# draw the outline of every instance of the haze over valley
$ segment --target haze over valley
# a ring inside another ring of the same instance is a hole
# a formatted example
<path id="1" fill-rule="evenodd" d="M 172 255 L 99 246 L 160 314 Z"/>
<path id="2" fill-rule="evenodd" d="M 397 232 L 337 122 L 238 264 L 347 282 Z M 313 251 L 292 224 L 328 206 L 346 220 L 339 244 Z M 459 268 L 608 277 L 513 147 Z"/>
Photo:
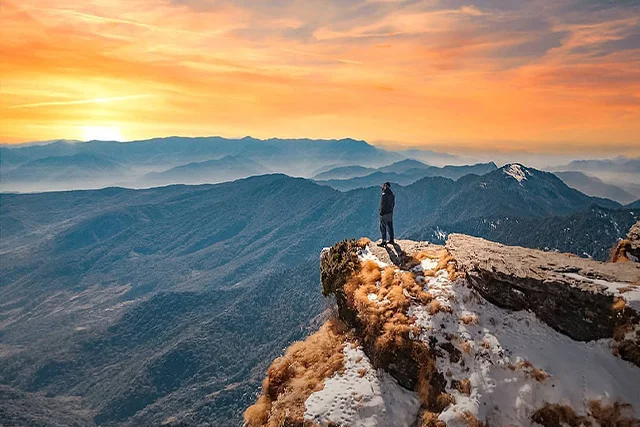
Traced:
<path id="1" fill-rule="evenodd" d="M 165 185 L 217 183 L 271 173 L 278 173 L 307 178 L 343 191 L 374 186 L 386 181 L 407 185 L 427 176 L 441 176 L 456 180 L 470 173 L 481 175 L 498 168 L 495 162 L 467 164 L 457 156 L 425 150 L 387 150 L 355 139 L 327 140 L 297 140 L 277 139 L 261 140 L 249 137 L 240 139 L 171 137 L 153 140 L 122 143 L 114 141 L 91 141 L 87 142 L 59 141 L 14 147 L 5 145 L 0 148 L 0 188 L 6 192 L 32 192 L 103 188 L 110 186 L 133 188 L 146 188 Z M 640 158 L 619 157 L 614 159 L 579 161 L 552 167 L 540 167 L 554 172 L 569 185 L 589 195 L 613 199 L 625 205 L 640 198 Z"/>
<path id="2" fill-rule="evenodd" d="M 245 408 L 253 402 L 268 363 L 289 343 L 303 338 L 325 319 L 327 306 L 317 291 L 319 250 L 344 238 L 377 237 L 379 183 L 389 180 L 398 200 L 395 221 L 399 237 L 444 243 L 450 233 L 461 232 L 509 244 L 571 253 L 606 261 L 613 246 L 640 217 L 639 202 L 623 203 L 606 198 L 607 194 L 629 199 L 629 194 L 599 184 L 593 197 L 564 184 L 573 175 L 553 174 L 515 163 L 499 167 L 495 164 L 433 166 L 356 140 L 322 141 L 191 139 L 169 138 L 150 142 L 61 142 L 18 148 L 2 147 L 3 191 L 0 209 L 2 272 L 2 340 L 0 366 L 5 415 L 28 425 L 48 421 L 86 425 L 157 425 L 174 417 L 190 424 L 237 425 Z M 110 186 L 94 190 L 32 192 L 86 186 Z M 128 181 L 131 187 L 153 187 L 144 189 L 111 187 Z M 26 194 L 9 194 L 8 189 L 30 191 Z"/>

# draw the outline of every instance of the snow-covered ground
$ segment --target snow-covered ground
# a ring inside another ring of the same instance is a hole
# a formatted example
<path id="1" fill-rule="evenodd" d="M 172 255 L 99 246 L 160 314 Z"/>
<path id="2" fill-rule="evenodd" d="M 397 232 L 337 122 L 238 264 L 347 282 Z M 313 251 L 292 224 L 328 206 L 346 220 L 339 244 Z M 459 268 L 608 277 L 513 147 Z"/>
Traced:
<path id="1" fill-rule="evenodd" d="M 456 363 L 444 349 L 436 363 L 438 370 L 450 379 L 461 380 L 470 379 L 472 393 L 468 396 L 451 387 L 446 390 L 457 399 L 439 417 L 450 426 L 467 426 L 459 417 L 466 411 L 491 425 L 532 426 L 531 415 L 546 403 L 558 403 L 570 406 L 580 415 L 587 415 L 588 401 L 597 400 L 609 405 L 617 401 L 633 404 L 636 416 L 640 416 L 640 369 L 612 354 L 610 340 L 579 342 L 557 332 L 542 322 L 532 312 L 503 310 L 488 302 L 467 286 L 463 278 L 450 282 L 444 270 L 428 281 L 425 287 L 443 304 L 451 307 L 452 313 L 440 312 L 430 317 L 426 308 L 415 304 L 408 313 L 415 316 L 421 329 L 420 339 L 427 340 L 434 335 L 440 344 L 447 343 L 444 337 L 448 332 L 453 338 L 451 342 L 460 353 L 460 358 Z"/>
<path id="2" fill-rule="evenodd" d="M 401 387 L 390 375 L 383 371 L 374 369 L 361 347 L 356 347 L 349 343 L 344 347 L 344 372 L 325 380 L 323 389 L 310 395 L 305 403 L 305 420 L 311 420 L 326 426 L 330 421 L 341 426 L 350 426 L 373 427 L 377 426 L 400 427 L 409 427 L 416 421 L 420 404 L 417 394 Z"/>
<path id="3" fill-rule="evenodd" d="M 636 417 L 640 417 L 640 368 L 613 355 L 611 339 L 588 342 L 575 341 L 551 328 L 537 318 L 532 312 L 504 310 L 486 301 L 461 278 L 451 281 L 446 270 L 433 272 L 438 263 L 434 260 L 426 259 L 412 270 L 418 282 L 443 306 L 451 308 L 431 315 L 428 307 L 415 302 L 408 311 L 409 316 L 415 318 L 420 332 L 412 338 L 433 343 L 437 339 L 437 368 L 447 379 L 446 391 L 455 397 L 455 403 L 448 406 L 438 417 L 449 426 L 468 426 L 462 414 L 470 414 L 492 426 L 534 426 L 531 415 L 547 403 L 557 403 L 570 406 L 578 415 L 588 415 L 589 401 L 596 400 L 606 405 L 621 402 L 631 404 Z M 326 380 L 324 389 L 311 395 L 306 402 L 306 416 L 326 426 L 329 420 L 343 426 L 409 426 L 416 419 L 419 403 L 416 394 L 403 389 L 387 373 L 374 371 L 362 350 L 347 344 L 345 348 L 345 371 Z M 610 290 L 626 298 L 634 307 L 638 299 L 635 290 L 619 293 L 617 284 L 606 283 Z M 360 253 L 361 261 L 372 260 L 382 267 L 386 267 L 367 249 Z M 467 381 L 470 387 L 464 388 L 455 385 Z M 370 300 L 382 305 L 386 301 L 378 301 L 370 296 Z M 423 273 L 430 270 L 434 273 L 431 277 Z"/>

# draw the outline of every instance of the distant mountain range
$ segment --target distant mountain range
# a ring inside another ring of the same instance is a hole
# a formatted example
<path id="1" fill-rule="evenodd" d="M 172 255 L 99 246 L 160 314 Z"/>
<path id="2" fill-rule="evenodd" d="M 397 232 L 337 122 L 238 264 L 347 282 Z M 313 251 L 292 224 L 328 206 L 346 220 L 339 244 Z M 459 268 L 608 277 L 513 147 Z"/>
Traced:
<path id="1" fill-rule="evenodd" d="M 565 172 L 555 172 L 555 175 L 559 177 L 564 183 L 588 195 L 607 198 L 626 204 L 635 201 L 638 197 L 615 185 L 604 182 L 599 178 L 587 175 L 581 172 L 571 171 Z"/>
<path id="2" fill-rule="evenodd" d="M 33 183 L 40 183 L 40 190 L 79 188 L 97 188 L 96 181 L 102 186 L 113 185 L 137 187 L 146 182 L 156 180 L 160 183 L 200 183 L 226 181 L 249 176 L 255 172 L 262 173 L 273 171 L 295 176 L 308 176 L 320 167 L 358 164 L 367 167 L 378 167 L 406 158 L 400 154 L 380 149 L 361 141 L 351 139 L 329 140 L 289 139 L 275 139 L 261 140 L 249 137 L 234 139 L 215 137 L 197 138 L 170 137 L 164 138 L 123 143 L 103 141 L 77 142 L 57 141 L 47 144 L 16 147 L 2 146 L 0 150 L 2 182 L 2 191 L 37 191 Z M 86 156 L 108 160 L 116 165 L 110 176 L 96 171 L 97 178 L 90 176 L 88 181 L 76 177 L 86 175 Z M 235 162 L 245 173 L 231 173 L 234 166 L 228 162 Z M 228 159 L 224 162 L 199 165 L 193 163 Z M 205 172 L 202 180 L 196 181 L 198 171 Z M 170 170 L 188 164 L 187 169 Z M 165 173 L 164 175 L 147 175 L 147 173 Z M 111 179 L 104 185 L 105 175 Z M 260 165 L 248 166 L 249 161 Z M 75 181 L 75 187 L 68 186 Z M 63 181 L 57 177 L 67 177 Z M 180 181 L 184 176 L 188 181 Z M 219 171 L 212 171 L 219 166 Z"/>
<path id="3" fill-rule="evenodd" d="M 245 407 L 253 401 L 268 363 L 291 342 L 302 337 L 321 320 L 325 305 L 316 291 L 319 273 L 317 258 L 321 248 L 345 238 L 378 235 L 379 188 L 365 188 L 342 192 L 304 179 L 272 174 L 214 185 L 179 185 L 141 190 L 109 188 L 103 190 L 0 195 L 1 310 L 0 383 L 5 413 L 27 425 L 38 425 L 48 416 L 47 422 L 64 424 L 76 413 L 78 426 L 119 426 L 160 425 L 172 416 L 191 425 L 236 426 Z M 513 163 L 482 176 L 471 174 L 455 180 L 442 177 L 425 177 L 408 186 L 393 186 L 396 197 L 395 225 L 400 236 L 467 230 L 499 240 L 514 239 L 524 246 L 556 248 L 602 259 L 617 239 L 623 236 L 633 215 L 615 201 L 591 197 L 565 185 L 557 176 Z M 28 411 L 30 402 L 57 410 Z M 568 215 L 570 226 L 561 229 L 563 218 Z M 491 235 L 492 223 L 502 232 Z"/>
<path id="4" fill-rule="evenodd" d="M 94 141 L 86 142 L 59 140 L 16 146 L 0 145 L 0 192 L 31 192 L 102 188 L 112 186 L 139 188 L 172 184 L 218 183 L 268 173 L 278 173 L 309 178 L 343 191 L 377 185 L 385 181 L 408 185 L 424 177 L 442 176 L 456 180 L 469 173 L 482 175 L 496 169 L 494 162 L 464 165 L 469 159 L 444 153 L 415 149 L 392 151 L 382 149 L 361 141 L 348 138 L 336 140 L 288 139 L 258 139 L 250 137 L 231 139 L 219 137 L 169 137 L 130 142 Z M 599 178 L 603 183 L 586 182 L 584 177 L 573 176 L 572 186 L 591 195 L 610 198 L 624 203 L 630 200 L 629 196 L 640 198 L 640 159 L 621 157 L 615 159 L 575 161 L 549 170 L 560 172 L 581 172 Z"/>
<path id="5" fill-rule="evenodd" d="M 398 153 L 408 158 L 416 159 L 425 163 L 438 166 L 453 165 L 462 165 L 470 163 L 469 159 L 466 159 L 459 156 L 447 153 L 437 152 L 430 150 L 413 148 L 413 149 L 396 150 Z"/>
<path id="6" fill-rule="evenodd" d="M 255 175 L 263 175 L 271 172 L 269 169 L 254 161 L 239 155 L 230 155 L 219 159 L 200 162 L 195 162 L 175 167 L 163 172 L 152 172 L 144 175 L 136 180 L 136 184 L 143 186 L 157 186 L 175 183 L 189 184 L 210 183 L 217 183 L 226 181 L 230 181 Z"/>
<path id="7" fill-rule="evenodd" d="M 313 178 L 316 182 L 324 184 L 336 189 L 343 191 L 374 186 L 378 186 L 387 181 L 396 184 L 407 185 L 425 177 L 445 177 L 455 180 L 469 174 L 483 175 L 498 169 L 494 163 L 483 163 L 465 166 L 451 166 L 437 167 L 428 165 L 413 159 L 407 159 L 377 169 L 369 168 L 362 168 L 357 166 L 337 168 L 321 173 Z"/>
<path id="8" fill-rule="evenodd" d="M 44 183 L 48 184 L 57 183 L 63 185 L 80 182 L 98 185 L 108 182 L 115 176 L 124 176 L 128 172 L 127 168 L 108 156 L 88 152 L 77 154 L 45 157 L 18 163 L 12 168 L 4 167 L 0 176 L 3 184 L 17 182 L 28 185 L 37 186 Z M 15 156 L 8 155 L 10 161 L 15 161 Z M 4 151 L 0 154 L 4 157 L 6 153 Z"/>
<path id="9" fill-rule="evenodd" d="M 571 177 L 565 176 L 566 179 L 571 180 L 575 187 L 588 194 L 599 195 L 615 199 L 622 202 L 628 200 L 628 195 L 620 192 L 620 190 L 630 194 L 637 199 L 640 198 L 640 158 L 619 157 L 612 159 L 590 160 L 580 160 L 574 161 L 562 166 L 552 168 L 548 169 L 555 172 L 581 172 L 590 177 L 595 177 L 603 181 L 603 184 L 596 182 L 589 182 L 583 177 L 575 176 Z M 618 188 L 607 187 L 610 185 L 614 186 Z"/>
<path id="10" fill-rule="evenodd" d="M 568 164 L 552 168 L 553 170 L 560 171 L 574 171 L 597 172 L 606 172 L 629 173 L 640 174 L 640 158 L 619 157 L 614 159 L 590 160 L 577 160 L 573 161 Z"/>
<path id="11" fill-rule="evenodd" d="M 336 179 L 348 179 L 365 176 L 378 171 L 378 169 L 365 167 L 357 165 L 347 166 L 335 167 L 317 174 L 312 178 L 317 181 L 322 181 Z"/>

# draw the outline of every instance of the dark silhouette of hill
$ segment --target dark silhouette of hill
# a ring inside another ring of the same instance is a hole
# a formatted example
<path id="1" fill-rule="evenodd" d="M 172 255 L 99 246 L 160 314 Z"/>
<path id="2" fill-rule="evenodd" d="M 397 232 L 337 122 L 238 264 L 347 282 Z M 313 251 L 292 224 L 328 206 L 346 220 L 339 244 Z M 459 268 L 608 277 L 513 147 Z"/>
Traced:
<path id="1" fill-rule="evenodd" d="M 318 278 L 317 256 L 322 248 L 342 239 L 366 235 L 376 238 L 380 190 L 374 187 L 342 192 L 302 179 L 277 174 L 260 176 L 216 185 L 179 185 L 141 190 L 114 189 L 0 196 L 0 266 L 2 311 L 0 384 L 33 397 L 45 392 L 48 398 L 82 397 L 67 406 L 61 398 L 57 423 L 80 406 L 91 413 L 91 420 L 78 425 L 158 425 L 172 416 L 190 424 L 237 425 L 243 410 L 254 398 L 268 363 L 292 341 L 304 337 L 325 309 L 316 289 Z M 440 177 L 426 177 L 408 186 L 394 186 L 397 201 L 396 222 L 399 233 L 408 233 L 418 224 L 426 227 L 495 217 L 542 218 L 550 215 L 577 214 L 596 204 L 611 208 L 621 208 L 616 202 L 590 197 L 570 188 L 553 175 L 518 166 L 523 179 L 509 166 L 483 176 L 468 175 L 456 181 Z M 531 240 L 522 244 L 554 246 L 528 229 Z M 12 408 L 18 410 L 27 397 L 11 398 Z M 610 234 L 611 241 L 600 240 L 601 247 L 610 247 L 618 236 Z M 573 237 L 585 233 L 580 227 L 572 227 Z"/>

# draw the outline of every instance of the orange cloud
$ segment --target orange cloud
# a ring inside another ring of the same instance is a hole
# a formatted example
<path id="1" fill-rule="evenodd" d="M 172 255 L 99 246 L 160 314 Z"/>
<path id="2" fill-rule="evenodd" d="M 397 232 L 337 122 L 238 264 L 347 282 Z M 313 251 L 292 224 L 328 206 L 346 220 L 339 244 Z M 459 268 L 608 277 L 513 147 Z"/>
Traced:
<path id="1" fill-rule="evenodd" d="M 26 5 L 16 0 L 4 0 L 2 7 L 0 111 L 2 119 L 0 141 L 11 142 L 59 138 L 80 139 L 86 126 L 116 127 L 127 140 L 172 134 L 274 137 L 353 137 L 371 140 L 390 140 L 428 147 L 449 140 L 453 150 L 473 148 L 558 151 L 601 149 L 604 144 L 628 154 L 640 154 L 640 46 L 632 46 L 640 33 L 639 20 L 624 6 L 586 12 L 576 3 L 562 1 L 541 9 L 531 1 L 507 10 L 495 10 L 482 2 L 461 6 L 444 2 L 437 7 L 401 1 L 332 1 L 322 4 L 291 0 L 270 7 L 263 2 L 235 2 L 112 0 L 71 1 L 36 0 Z"/>

